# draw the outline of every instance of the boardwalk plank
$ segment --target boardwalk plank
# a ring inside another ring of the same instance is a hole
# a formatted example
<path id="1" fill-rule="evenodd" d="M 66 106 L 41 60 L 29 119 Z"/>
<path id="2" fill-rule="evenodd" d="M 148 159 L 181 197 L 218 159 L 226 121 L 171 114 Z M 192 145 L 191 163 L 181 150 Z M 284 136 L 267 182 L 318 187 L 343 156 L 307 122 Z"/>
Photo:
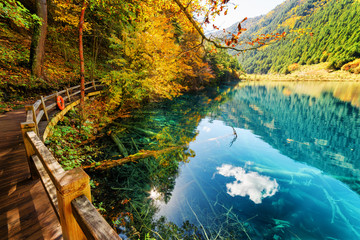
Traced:
<path id="1" fill-rule="evenodd" d="M 30 174 L 27 162 L 20 129 L 20 123 L 26 120 L 25 110 L 23 109 L 0 115 L 0 240 L 11 239 L 28 239 L 32 240 L 43 239 L 62 239 L 61 227 L 43 187 L 39 180 L 29 180 Z"/>

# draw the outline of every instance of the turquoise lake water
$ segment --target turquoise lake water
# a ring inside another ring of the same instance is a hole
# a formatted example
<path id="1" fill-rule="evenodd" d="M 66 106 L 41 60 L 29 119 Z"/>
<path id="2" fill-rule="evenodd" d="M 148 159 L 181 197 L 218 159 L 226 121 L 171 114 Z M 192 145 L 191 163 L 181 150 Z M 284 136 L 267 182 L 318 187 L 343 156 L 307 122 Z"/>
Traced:
<path id="1" fill-rule="evenodd" d="M 134 118 L 121 123 L 125 126 L 141 123 L 152 131 L 164 133 L 164 129 L 171 133 L 174 141 L 185 145 L 181 150 L 186 155 L 172 154 L 174 158 L 179 158 L 180 163 L 171 178 L 172 186 L 165 191 L 163 184 L 151 177 L 143 190 L 148 192 L 151 203 L 155 208 L 152 218 L 157 220 L 162 216 L 180 226 L 187 221 L 196 226 L 203 239 L 302 239 L 360 239 L 360 84 L 317 83 L 241 83 L 237 85 L 219 88 L 215 92 L 185 95 L 176 100 L 154 105 L 134 114 Z M 157 138 L 156 149 L 162 149 L 161 145 L 172 146 L 169 141 L 165 143 Z M 138 147 L 146 148 L 147 142 L 138 142 Z M 131 197 L 131 190 L 126 196 Z"/>

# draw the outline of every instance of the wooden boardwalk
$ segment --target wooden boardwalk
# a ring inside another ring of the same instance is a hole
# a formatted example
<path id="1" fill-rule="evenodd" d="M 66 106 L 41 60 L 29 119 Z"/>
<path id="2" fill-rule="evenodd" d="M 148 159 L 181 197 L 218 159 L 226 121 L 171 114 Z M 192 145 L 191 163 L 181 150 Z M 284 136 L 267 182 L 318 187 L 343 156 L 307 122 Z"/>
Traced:
<path id="1" fill-rule="evenodd" d="M 25 122 L 25 110 L 23 109 L 0 115 L 0 240 L 7 239 L 62 239 L 61 227 L 42 185 L 39 180 L 33 180 L 29 179 L 30 175 L 28 167 L 20 129 L 20 122 Z"/>

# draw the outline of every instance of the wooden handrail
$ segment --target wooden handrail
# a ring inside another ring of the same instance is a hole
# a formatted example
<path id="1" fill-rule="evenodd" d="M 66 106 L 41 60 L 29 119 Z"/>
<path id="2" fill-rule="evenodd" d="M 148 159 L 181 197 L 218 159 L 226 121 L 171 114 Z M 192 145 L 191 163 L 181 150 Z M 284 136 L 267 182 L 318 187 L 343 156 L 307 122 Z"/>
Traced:
<path id="1" fill-rule="evenodd" d="M 90 177 L 80 168 L 75 168 L 65 172 L 64 170 L 34 131 L 25 132 L 25 141 L 30 144 L 32 148 L 31 152 L 35 154 L 30 157 L 34 160 L 34 164 L 44 186 L 55 210 L 57 213 L 62 229 L 64 239 L 84 239 L 84 235 L 72 213 L 71 201 L 84 194 L 89 199 L 91 199 L 90 184 L 89 185 Z M 56 199 L 54 199 L 53 191 L 55 187 L 56 191 Z"/>
<path id="2" fill-rule="evenodd" d="M 83 195 L 71 201 L 72 209 L 73 213 L 76 219 L 82 230 L 88 239 L 98 240 L 103 239 L 108 239 L 117 240 L 121 239 L 118 234 L 115 233 L 112 228 L 111 228 L 85 195 Z"/>
<path id="3" fill-rule="evenodd" d="M 33 131 L 31 131 L 26 133 L 26 136 L 28 140 L 36 154 L 40 159 L 46 171 L 49 175 L 56 188 L 59 189 L 61 188 L 60 184 L 60 180 L 57 176 L 62 176 L 65 172 L 61 166 L 49 150 L 40 139 Z"/>
<path id="4" fill-rule="evenodd" d="M 37 110 L 39 107 L 41 103 L 41 100 L 37 100 L 33 105 L 35 111 L 37 111 Z"/>
<path id="5" fill-rule="evenodd" d="M 49 120 L 47 111 L 56 106 L 56 102 L 46 106 L 45 102 L 61 93 L 68 92 L 68 89 L 42 98 L 33 104 L 26 107 L 26 122 L 21 123 L 21 127 L 23 139 L 31 175 L 33 179 L 39 178 L 43 184 L 54 210 L 58 217 L 62 228 L 63 236 L 64 240 L 83 239 L 121 239 L 118 235 L 97 211 L 91 202 L 90 178 L 82 168 L 75 168 L 68 171 L 65 171 L 39 137 L 39 133 L 38 124 L 44 116 Z M 68 109 L 79 103 L 78 99 L 67 107 Z M 59 118 L 67 109 L 65 109 L 54 118 Z M 90 92 L 87 97 L 100 93 L 98 92 Z M 95 83 L 89 82 L 94 85 L 86 89 L 95 89 Z"/>
<path id="6" fill-rule="evenodd" d="M 49 116 L 48 112 L 56 108 L 57 105 L 56 100 L 57 96 L 64 94 L 67 94 L 63 98 L 65 102 L 71 103 L 72 97 L 74 101 L 76 96 L 80 96 L 81 90 L 74 92 L 72 91 L 81 87 L 78 85 L 73 87 L 60 91 L 54 93 L 47 96 L 41 96 L 41 99 L 36 101 L 34 104 L 26 106 L 27 113 L 27 117 L 26 122 L 33 121 L 35 124 L 37 134 L 39 135 L 40 133 L 38 125 L 44 118 L 49 122 Z M 90 86 L 85 88 L 85 92 L 89 92 L 91 90 L 97 90 L 95 89 L 105 86 L 100 84 L 100 81 L 91 81 L 86 83 L 85 82 L 85 86 Z M 49 100 L 53 100 L 56 102 L 53 102 L 48 105 L 45 104 Z"/>

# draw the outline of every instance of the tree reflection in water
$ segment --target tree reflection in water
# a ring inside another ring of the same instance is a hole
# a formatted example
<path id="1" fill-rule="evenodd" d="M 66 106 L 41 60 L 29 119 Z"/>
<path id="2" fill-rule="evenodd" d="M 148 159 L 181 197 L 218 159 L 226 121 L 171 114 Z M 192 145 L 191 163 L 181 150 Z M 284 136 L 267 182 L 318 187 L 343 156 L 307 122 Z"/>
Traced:
<path id="1" fill-rule="evenodd" d="M 189 143 L 199 144 L 215 149 L 213 142 L 227 140 L 226 146 L 232 148 L 242 139 L 240 129 L 248 129 L 282 154 L 300 162 L 308 164 L 341 181 L 360 195 L 360 149 L 360 121 L 358 105 L 360 106 L 360 84 L 338 85 L 332 83 L 326 84 L 256 83 L 247 84 L 241 83 L 237 86 L 182 96 L 174 100 L 150 105 L 133 113 L 129 119 L 120 119 L 107 130 L 116 135 L 123 146 L 116 146 L 109 137 L 100 140 L 99 145 L 104 153 L 101 159 L 114 159 L 124 157 L 123 148 L 132 156 L 142 150 L 155 151 L 152 157 L 141 158 L 136 161 L 104 170 L 90 171 L 91 177 L 100 184 L 93 192 L 98 203 L 102 202 L 109 220 L 113 220 L 122 232 L 129 236 L 144 238 L 147 233 L 154 237 L 168 239 L 174 236 L 184 239 L 213 239 L 220 236 L 224 238 L 237 239 L 268 237 L 297 238 L 293 233 L 294 223 L 273 216 L 268 220 L 259 220 L 256 212 L 246 215 L 237 208 L 226 203 L 229 199 L 216 192 L 216 186 L 207 186 L 214 193 L 215 199 L 204 191 L 205 201 L 210 208 L 190 198 L 183 203 L 188 210 L 181 213 L 194 221 L 184 221 L 182 227 L 170 222 L 163 217 L 153 219 L 158 211 L 155 198 L 167 203 L 171 198 L 179 172 L 190 159 L 198 154 L 189 147 Z M 310 187 L 321 193 L 333 210 L 331 221 L 336 222 L 335 216 L 343 212 L 332 195 L 324 188 L 311 182 L 318 173 L 275 170 L 259 163 L 242 168 L 234 165 L 225 173 L 221 162 L 217 162 L 218 174 L 235 177 L 236 181 L 228 184 L 228 192 L 234 195 L 247 196 L 255 203 L 260 203 L 282 191 L 289 191 L 288 186 L 283 189 L 278 184 L 292 184 L 299 189 Z M 234 130 L 229 134 L 222 133 L 211 143 L 197 138 L 198 131 L 208 131 L 204 129 L 196 130 L 200 122 L 205 117 L 211 122 L 219 120 Z M 291 196 L 298 201 L 308 200 L 326 208 L 325 204 L 307 195 L 297 196 L 297 192 L 292 192 Z M 209 184 L 193 174 L 193 180 L 187 184 L 196 184 L 201 191 Z M 272 201 L 272 207 L 280 213 L 286 202 L 280 198 Z M 318 232 L 316 222 L 313 226 L 305 226 L 310 231 Z M 296 185 L 297 179 L 308 180 L 308 184 Z M 244 176 L 253 180 L 251 184 L 245 187 Z M 253 225 L 254 219 L 258 221 L 266 232 Z M 303 217 L 293 215 L 298 219 L 311 218 L 306 212 Z M 215 158 L 223 152 L 213 152 Z M 250 185 L 258 191 L 248 190 Z M 355 237 L 360 230 L 354 228 Z M 233 171 L 244 173 L 237 176 Z M 347 218 L 341 217 L 345 223 Z M 340 90 L 345 88 L 345 93 Z M 348 226 L 353 226 L 349 221 Z"/>

